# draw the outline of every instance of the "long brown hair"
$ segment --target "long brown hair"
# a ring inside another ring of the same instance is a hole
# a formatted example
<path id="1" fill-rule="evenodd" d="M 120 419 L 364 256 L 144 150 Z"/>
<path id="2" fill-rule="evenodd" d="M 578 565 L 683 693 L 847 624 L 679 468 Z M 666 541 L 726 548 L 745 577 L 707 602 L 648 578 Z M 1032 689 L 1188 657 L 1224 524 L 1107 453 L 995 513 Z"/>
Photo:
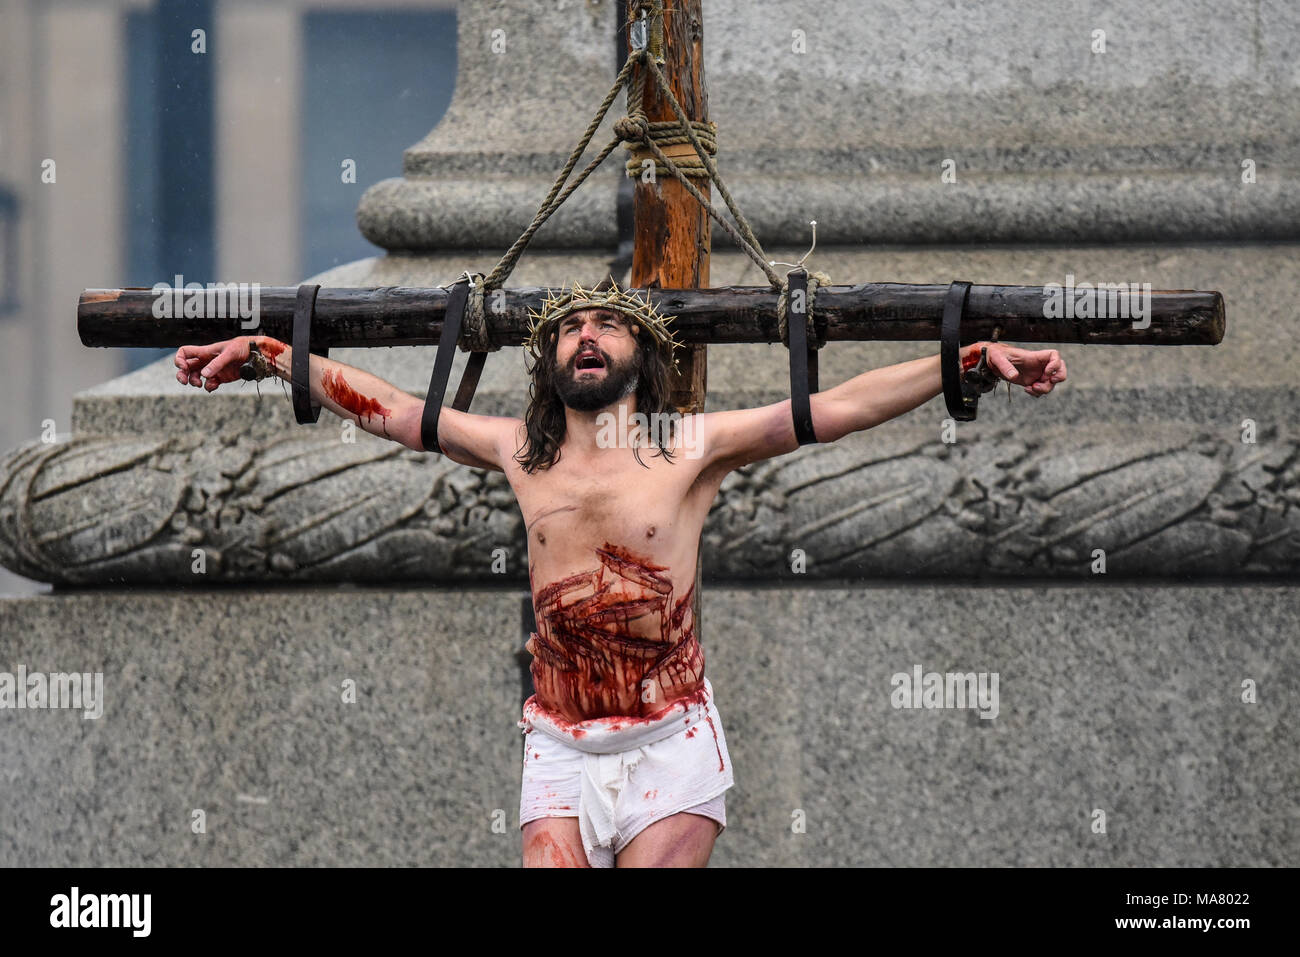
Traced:
<path id="1" fill-rule="evenodd" d="M 564 407 L 556 388 L 556 365 L 557 337 L 549 336 L 542 357 L 532 363 L 528 405 L 524 417 L 526 435 L 524 443 L 514 457 L 526 473 L 552 467 L 558 460 L 567 427 Z M 635 336 L 637 343 L 637 411 L 646 415 L 649 420 L 652 413 L 676 416 L 676 410 L 671 401 L 671 374 L 665 355 L 652 335 Z M 671 461 L 673 453 L 666 443 L 671 442 L 675 429 L 650 429 L 649 434 L 657 448 L 655 454 Z M 638 447 L 633 450 L 638 462 L 647 468 Z"/>

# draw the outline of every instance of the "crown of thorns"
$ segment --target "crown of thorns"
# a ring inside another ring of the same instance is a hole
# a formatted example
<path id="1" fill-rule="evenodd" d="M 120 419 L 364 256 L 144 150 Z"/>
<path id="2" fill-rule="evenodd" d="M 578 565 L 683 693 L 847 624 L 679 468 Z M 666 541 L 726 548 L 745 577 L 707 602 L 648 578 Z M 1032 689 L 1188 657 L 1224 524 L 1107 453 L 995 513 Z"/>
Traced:
<path id="1" fill-rule="evenodd" d="M 683 344 L 676 339 L 669 325 L 675 317 L 661 315 L 648 300 L 639 298 L 634 292 L 619 289 L 616 283 L 611 283 L 611 289 L 584 288 L 575 282 L 568 291 L 557 295 L 549 295 L 543 301 L 540 312 L 529 309 L 529 336 L 524 345 L 534 360 L 542 358 L 547 337 L 565 316 L 582 309 L 605 309 L 620 313 L 630 319 L 634 333 L 638 326 L 643 327 L 652 335 L 672 366 L 677 367 L 675 349 Z"/>

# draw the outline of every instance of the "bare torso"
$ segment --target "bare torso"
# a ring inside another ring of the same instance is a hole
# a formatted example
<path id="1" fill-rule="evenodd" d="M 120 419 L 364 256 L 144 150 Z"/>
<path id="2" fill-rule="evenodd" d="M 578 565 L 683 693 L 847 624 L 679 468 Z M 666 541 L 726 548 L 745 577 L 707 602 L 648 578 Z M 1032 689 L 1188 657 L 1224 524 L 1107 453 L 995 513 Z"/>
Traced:
<path id="1" fill-rule="evenodd" d="M 538 704 L 572 722 L 613 715 L 643 717 L 665 708 L 672 701 L 701 693 L 705 660 L 695 631 L 694 594 L 698 546 L 703 524 L 723 476 L 701 471 L 700 461 L 678 452 L 671 461 L 642 448 L 640 465 L 629 447 L 577 452 L 566 445 L 557 464 L 529 475 L 512 462 L 506 472 L 519 503 L 527 529 L 529 571 L 537 628 L 528 643 Z"/>

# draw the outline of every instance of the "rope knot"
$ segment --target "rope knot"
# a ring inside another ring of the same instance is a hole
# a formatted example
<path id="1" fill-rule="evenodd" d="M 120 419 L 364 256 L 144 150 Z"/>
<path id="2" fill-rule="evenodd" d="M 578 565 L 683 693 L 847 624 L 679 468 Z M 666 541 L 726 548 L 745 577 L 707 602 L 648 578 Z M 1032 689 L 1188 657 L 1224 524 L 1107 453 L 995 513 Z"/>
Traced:
<path id="1" fill-rule="evenodd" d="M 461 334 L 458 345 L 461 350 L 467 352 L 483 352 L 498 351 L 502 346 L 493 342 L 490 337 L 485 316 L 484 298 L 486 283 L 482 275 L 475 275 L 468 296 Z"/>
<path id="2" fill-rule="evenodd" d="M 614 134 L 623 140 L 633 142 L 643 142 L 649 132 L 649 122 L 643 114 L 634 116 L 625 116 L 619 119 L 614 123 L 613 130 Z"/>

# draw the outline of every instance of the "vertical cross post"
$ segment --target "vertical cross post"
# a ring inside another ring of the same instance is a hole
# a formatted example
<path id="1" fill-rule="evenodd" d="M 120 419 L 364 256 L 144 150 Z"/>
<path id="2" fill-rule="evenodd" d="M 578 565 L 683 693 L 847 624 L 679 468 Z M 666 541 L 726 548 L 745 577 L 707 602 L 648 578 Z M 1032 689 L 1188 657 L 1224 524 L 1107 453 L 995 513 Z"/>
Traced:
<path id="1" fill-rule="evenodd" d="M 707 212 L 672 175 L 637 177 L 634 193 L 634 246 L 631 277 L 632 287 L 676 289 L 709 287 L 710 227 Z M 661 68 L 689 120 L 708 121 L 702 50 L 702 0 L 676 0 L 654 4 L 655 12 L 662 11 L 662 36 L 651 26 L 650 34 L 659 42 L 663 61 Z M 679 356 L 679 372 L 674 382 L 673 404 L 683 413 L 703 411 L 706 387 L 706 345 L 688 345 Z M 652 77 L 645 77 L 643 105 L 647 120 L 652 122 L 678 119 Z M 698 178 L 693 182 L 706 198 L 711 197 L 708 179 Z M 629 3 L 634 17 L 639 5 Z"/>

